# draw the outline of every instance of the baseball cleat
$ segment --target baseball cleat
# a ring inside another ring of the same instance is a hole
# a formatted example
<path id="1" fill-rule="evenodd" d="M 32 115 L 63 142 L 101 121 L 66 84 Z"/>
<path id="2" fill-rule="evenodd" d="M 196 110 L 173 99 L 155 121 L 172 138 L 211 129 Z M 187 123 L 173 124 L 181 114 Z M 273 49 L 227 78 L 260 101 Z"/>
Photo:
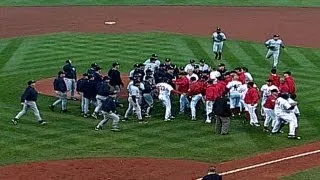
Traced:
<path id="1" fill-rule="evenodd" d="M 204 122 L 206 123 L 211 123 L 211 119 L 210 121 L 209 119 Z"/>
<path id="2" fill-rule="evenodd" d="M 175 117 L 174 116 L 170 116 L 170 119 L 175 119 Z"/>
<path id="3" fill-rule="evenodd" d="M 112 128 L 111 131 L 118 132 L 121 130 L 118 128 Z"/>
<path id="4" fill-rule="evenodd" d="M 46 121 L 42 120 L 38 122 L 40 123 L 38 124 L 42 125 L 46 125 L 48 123 Z"/>
<path id="5" fill-rule="evenodd" d="M 102 130 L 102 127 L 100 126 L 96 126 L 95 129 L 97 131 Z"/>
<path id="6" fill-rule="evenodd" d="M 171 119 L 166 119 L 163 121 L 167 122 L 172 120 Z"/>
<path id="7" fill-rule="evenodd" d="M 259 127 L 260 127 L 260 124 L 258 123 L 254 123 L 254 126 Z"/>
<path id="8" fill-rule="evenodd" d="M 91 116 L 96 119 L 98 118 L 96 114 L 94 112 Z"/>
<path id="9" fill-rule="evenodd" d="M 120 121 L 125 122 L 129 120 L 130 119 L 126 117 L 124 118 Z"/>
<path id="10" fill-rule="evenodd" d="M 14 124 L 12 125 L 17 125 L 18 123 L 18 119 L 15 118 L 10 121 Z"/>
<path id="11" fill-rule="evenodd" d="M 148 114 L 145 115 L 146 118 L 150 118 L 152 116 Z"/>

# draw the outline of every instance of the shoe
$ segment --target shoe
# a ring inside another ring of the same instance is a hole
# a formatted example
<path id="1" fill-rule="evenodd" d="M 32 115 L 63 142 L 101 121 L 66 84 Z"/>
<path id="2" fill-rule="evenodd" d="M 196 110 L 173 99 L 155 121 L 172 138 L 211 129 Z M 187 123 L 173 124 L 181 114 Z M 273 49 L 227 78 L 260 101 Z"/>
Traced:
<path id="1" fill-rule="evenodd" d="M 221 135 L 228 135 L 230 133 L 221 133 Z"/>
<path id="2" fill-rule="evenodd" d="M 53 105 L 49 105 L 49 109 L 52 111 L 54 111 L 54 106 Z"/>
<path id="3" fill-rule="evenodd" d="M 139 124 L 147 124 L 148 122 L 149 121 L 143 120 L 139 120 Z"/>
<path id="4" fill-rule="evenodd" d="M 252 124 L 257 127 L 260 127 L 260 125 L 261 124 L 257 123 Z"/>
<path id="5" fill-rule="evenodd" d="M 43 120 L 39 121 L 40 126 L 41 125 L 43 125 L 47 124 L 47 122 Z"/>
<path id="6" fill-rule="evenodd" d="M 185 113 L 180 111 L 179 114 L 179 115 L 183 115 Z"/>
<path id="7" fill-rule="evenodd" d="M 66 109 L 62 110 L 62 113 L 67 113 L 68 111 L 69 110 Z"/>
<path id="8" fill-rule="evenodd" d="M 175 117 L 174 116 L 170 116 L 170 119 L 175 119 Z"/>
<path id="9" fill-rule="evenodd" d="M 167 122 L 172 120 L 171 119 L 166 119 L 163 121 Z"/>
<path id="10" fill-rule="evenodd" d="M 211 123 L 211 120 L 209 119 L 204 122 L 206 123 Z"/>
<path id="11" fill-rule="evenodd" d="M 126 117 L 121 120 L 123 122 L 129 121 L 129 118 Z"/>
<path id="12" fill-rule="evenodd" d="M 15 118 L 10 121 L 14 124 L 12 125 L 17 125 L 18 123 L 18 119 L 16 118 Z"/>
<path id="13" fill-rule="evenodd" d="M 278 133 L 284 134 L 284 131 L 280 130 Z"/>
<path id="14" fill-rule="evenodd" d="M 150 118 L 152 116 L 148 114 L 145 115 L 146 118 Z"/>
<path id="15" fill-rule="evenodd" d="M 300 140 L 302 138 L 300 136 L 290 135 L 289 134 L 288 139 L 295 139 Z"/>
<path id="16" fill-rule="evenodd" d="M 102 126 L 96 126 L 95 129 L 97 131 L 102 130 Z"/>
<path id="17" fill-rule="evenodd" d="M 94 113 L 90 116 L 96 119 L 98 118 L 96 114 Z"/>
<path id="18" fill-rule="evenodd" d="M 84 118 L 88 118 L 90 116 L 88 114 L 84 114 L 83 116 Z"/>
<path id="19" fill-rule="evenodd" d="M 76 101 L 78 100 L 74 97 L 69 98 L 74 101 Z"/>
<path id="20" fill-rule="evenodd" d="M 116 127 L 115 127 L 111 129 L 111 131 L 118 132 L 120 131 L 120 129 Z"/>
<path id="21" fill-rule="evenodd" d="M 263 132 L 270 132 L 270 129 L 268 127 L 264 127 Z"/>
<path id="22" fill-rule="evenodd" d="M 192 121 L 196 121 L 196 118 L 194 117 L 191 118 Z"/>

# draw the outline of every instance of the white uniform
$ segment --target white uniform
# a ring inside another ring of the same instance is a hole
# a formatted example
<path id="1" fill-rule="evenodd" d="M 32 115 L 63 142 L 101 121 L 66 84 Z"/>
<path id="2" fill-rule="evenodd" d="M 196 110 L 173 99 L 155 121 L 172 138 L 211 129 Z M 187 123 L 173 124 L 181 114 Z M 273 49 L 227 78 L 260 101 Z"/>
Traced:
<path id="1" fill-rule="evenodd" d="M 133 82 L 131 82 L 131 84 L 129 83 L 127 88 L 129 91 L 129 95 L 128 99 L 129 105 L 124 117 L 127 118 L 128 118 L 129 114 L 131 114 L 134 107 L 137 116 L 140 121 L 142 119 L 141 110 L 139 103 L 140 97 L 140 92 L 139 88 L 133 85 Z M 135 99 L 133 99 L 133 96 L 135 96 Z"/>
<path id="2" fill-rule="evenodd" d="M 155 62 L 155 64 L 159 67 L 161 63 L 160 60 L 157 59 Z M 150 59 L 148 59 L 142 64 L 146 65 L 151 62 Z"/>
<path id="3" fill-rule="evenodd" d="M 241 94 L 240 97 L 240 111 L 242 112 L 243 110 L 248 111 L 248 107 L 247 107 L 245 102 L 244 101 L 245 96 L 248 90 L 248 88 L 247 84 L 243 84 L 238 88 L 241 90 L 239 90 Z"/>
<path id="4" fill-rule="evenodd" d="M 158 64 L 155 62 L 146 62 L 148 63 L 144 63 L 145 67 L 144 71 L 146 72 L 148 69 L 152 70 L 153 73 L 157 67 L 158 69 L 160 64 Z"/>
<path id="5" fill-rule="evenodd" d="M 171 92 L 173 89 L 174 88 L 170 85 L 166 83 L 159 83 L 155 86 L 159 89 L 159 100 L 161 100 L 166 109 L 165 114 L 165 120 L 170 120 L 171 114 L 171 105 L 170 96 Z"/>
<path id="6" fill-rule="evenodd" d="M 240 90 L 240 86 L 243 84 L 239 81 L 234 81 L 234 80 L 230 82 L 229 82 L 226 87 L 229 89 L 230 97 L 230 108 L 232 109 L 238 107 L 240 107 L 240 99 L 241 95 Z"/>
<path id="7" fill-rule="evenodd" d="M 219 71 L 215 70 L 215 71 L 210 72 L 210 79 L 216 79 L 221 76 L 221 73 Z"/>
<path id="8" fill-rule="evenodd" d="M 223 46 L 223 41 L 226 40 L 226 37 L 224 33 L 222 32 L 219 33 L 219 34 L 216 32 L 214 32 L 212 36 L 213 40 L 213 52 L 222 52 Z M 221 40 L 218 36 L 221 36 L 222 38 Z"/>
<path id="9" fill-rule="evenodd" d="M 191 75 L 187 74 L 189 75 L 186 76 L 190 82 L 191 77 L 195 77 L 197 82 L 199 79 L 198 75 L 194 73 Z"/>
<path id="10" fill-rule="evenodd" d="M 264 105 L 269 95 L 270 96 L 271 94 L 271 90 L 276 89 L 279 93 L 279 90 L 277 86 L 273 85 L 269 86 L 266 84 L 265 84 L 261 87 L 260 91 L 263 92 L 262 97 L 262 103 L 261 101 L 262 106 Z"/>
<path id="11" fill-rule="evenodd" d="M 210 71 L 211 68 L 210 68 L 208 64 L 203 64 L 203 66 L 199 65 L 200 72 L 201 71 Z"/>
<path id="12" fill-rule="evenodd" d="M 253 81 L 253 77 L 252 76 L 249 72 L 246 72 L 244 73 L 246 78 L 246 82 L 252 82 Z"/>
<path id="13" fill-rule="evenodd" d="M 272 55 L 273 57 L 273 61 L 274 59 L 273 66 L 273 67 L 277 67 L 278 63 L 279 56 L 280 52 L 280 48 L 283 47 L 284 47 L 283 41 L 280 39 L 276 40 L 274 39 L 269 39 L 269 40 L 265 42 L 265 45 L 269 47 L 268 52 L 267 50 L 266 58 L 269 59 Z"/>
<path id="14" fill-rule="evenodd" d="M 289 135 L 291 136 L 295 136 L 295 128 L 298 127 L 297 120 L 297 119 L 295 115 L 292 110 L 288 109 L 292 107 L 290 103 L 295 101 L 291 100 L 288 100 L 284 99 L 281 97 L 279 97 L 276 101 L 274 110 L 276 117 L 276 122 L 272 130 L 273 133 L 278 132 L 282 120 L 287 122 L 288 124 L 289 122 Z"/>
<path id="15" fill-rule="evenodd" d="M 191 64 L 187 64 L 184 69 L 185 72 L 187 72 L 191 70 L 192 72 L 194 70 L 194 66 Z"/>

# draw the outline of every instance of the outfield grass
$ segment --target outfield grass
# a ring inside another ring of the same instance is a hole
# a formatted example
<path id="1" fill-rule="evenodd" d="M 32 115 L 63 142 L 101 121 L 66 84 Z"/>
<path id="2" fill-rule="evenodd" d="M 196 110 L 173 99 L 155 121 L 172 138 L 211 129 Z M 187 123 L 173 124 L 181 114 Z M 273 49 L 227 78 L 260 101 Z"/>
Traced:
<path id="1" fill-rule="evenodd" d="M 1 95 L 0 104 L 0 146 L 4 147 L 0 152 L 0 164 L 20 163 L 30 161 L 92 157 L 137 156 L 167 158 L 190 159 L 208 162 L 220 162 L 248 156 L 252 156 L 258 153 L 307 143 L 320 140 L 320 117 L 315 115 L 320 114 L 319 104 L 320 106 L 319 89 L 319 66 L 320 50 L 302 48 L 288 47 L 286 52 L 281 55 L 280 70 L 291 70 L 297 81 L 301 115 L 301 141 L 286 140 L 286 135 L 272 136 L 263 133 L 261 128 L 252 128 L 248 126 L 243 126 L 238 119 L 232 120 L 230 135 L 226 136 L 214 135 L 212 126 L 202 122 L 204 121 L 191 122 L 187 116 L 179 117 L 173 122 L 167 123 L 162 121 L 164 114 L 163 108 L 158 105 L 153 117 L 148 125 L 141 125 L 135 122 L 121 123 L 122 133 L 109 132 L 110 124 L 102 132 L 97 132 L 92 129 L 99 121 L 80 117 L 79 102 L 70 102 L 68 106 L 70 113 L 66 114 L 55 113 L 49 112 L 48 105 L 54 101 L 53 97 L 40 96 L 38 104 L 44 119 L 48 120 L 48 126 L 40 127 L 36 123 L 32 113 L 22 118 L 18 126 L 13 126 L 9 120 L 21 109 L 19 101 L 27 80 L 32 79 L 39 79 L 54 76 L 68 58 L 72 59 L 79 72 L 85 71 L 91 62 L 98 62 L 106 73 L 112 62 L 116 60 L 120 62 L 122 72 L 129 72 L 133 64 L 137 62 L 142 62 L 153 53 L 159 54 L 160 58 L 170 57 L 176 65 L 184 65 L 192 58 L 200 58 L 213 59 L 210 37 L 194 37 L 176 34 L 158 33 L 126 34 L 79 34 L 63 33 L 49 35 L 0 40 L 0 91 Z M 263 44 L 251 43 L 239 41 L 228 41 L 225 45 L 225 56 L 227 65 L 233 67 L 245 64 L 252 73 L 259 85 L 267 78 L 271 63 L 264 60 L 265 51 Z M 177 112 L 179 102 L 175 101 L 173 111 Z M 219 63 L 208 60 L 211 65 Z M 122 115 L 125 109 L 121 109 Z"/>
<path id="2" fill-rule="evenodd" d="M 309 169 L 298 173 L 290 176 L 287 176 L 280 179 L 284 180 L 316 180 L 320 178 L 320 167 L 314 167 L 316 168 Z"/>
<path id="3" fill-rule="evenodd" d="M 103 5 L 184 5 L 182 6 L 189 5 L 193 5 L 216 6 L 281 6 L 304 7 L 320 7 L 320 2 L 317 0 L 308 0 L 304 1 L 300 0 L 268 0 L 270 1 L 262 0 L 228 0 L 224 1 L 216 0 L 73 0 L 69 1 L 61 0 L 36 0 L 38 1 L 32 0 L 0 0 L 0 6 L 53 6 L 76 5 L 96 5 L 94 6 Z"/>

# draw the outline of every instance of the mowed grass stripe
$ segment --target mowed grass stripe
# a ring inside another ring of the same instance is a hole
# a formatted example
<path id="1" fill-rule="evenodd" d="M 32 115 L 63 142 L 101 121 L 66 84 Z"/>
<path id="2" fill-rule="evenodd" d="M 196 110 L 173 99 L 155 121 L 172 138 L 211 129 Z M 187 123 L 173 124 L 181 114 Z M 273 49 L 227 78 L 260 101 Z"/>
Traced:
<path id="1" fill-rule="evenodd" d="M 264 56 L 260 56 L 262 55 L 252 46 L 254 46 L 258 48 L 257 44 L 250 44 L 246 42 L 243 42 L 239 41 L 238 44 L 240 48 L 242 48 L 243 51 L 246 52 L 248 56 L 250 56 L 253 61 L 254 61 L 256 65 L 260 67 L 265 68 L 268 66 L 267 62 L 264 60 Z"/>
<path id="2" fill-rule="evenodd" d="M 224 52 L 222 56 L 222 59 L 226 61 L 230 64 L 231 67 L 235 68 L 240 66 L 244 64 L 233 54 L 232 50 L 226 42 L 224 45 Z"/>
<path id="3" fill-rule="evenodd" d="M 320 57 L 320 56 L 319 56 L 315 53 L 314 52 L 312 49 L 308 48 L 300 48 L 298 49 L 301 54 L 308 60 L 312 62 L 314 64 L 319 68 L 320 68 L 320 60 L 319 62 Z"/>
<path id="4" fill-rule="evenodd" d="M 185 37 L 184 40 L 188 48 L 193 52 L 194 56 L 198 59 L 210 59 L 210 56 L 208 54 L 201 46 L 197 41 L 197 40 L 192 37 Z"/>
<path id="5" fill-rule="evenodd" d="M 18 38 L 10 40 L 6 47 L 0 52 L 0 69 L 2 69 L 5 65 L 11 58 L 13 55 L 17 50 L 20 46 L 23 41 L 23 39 L 21 38 Z"/>
<path id="6" fill-rule="evenodd" d="M 280 52 L 281 50 L 279 58 L 283 63 L 289 67 L 293 67 L 298 68 L 296 67 L 301 67 L 301 66 L 294 58 L 290 58 L 292 57 L 287 53 L 289 51 L 286 49 L 281 49 Z M 289 49 L 292 51 L 295 49 Z"/>

